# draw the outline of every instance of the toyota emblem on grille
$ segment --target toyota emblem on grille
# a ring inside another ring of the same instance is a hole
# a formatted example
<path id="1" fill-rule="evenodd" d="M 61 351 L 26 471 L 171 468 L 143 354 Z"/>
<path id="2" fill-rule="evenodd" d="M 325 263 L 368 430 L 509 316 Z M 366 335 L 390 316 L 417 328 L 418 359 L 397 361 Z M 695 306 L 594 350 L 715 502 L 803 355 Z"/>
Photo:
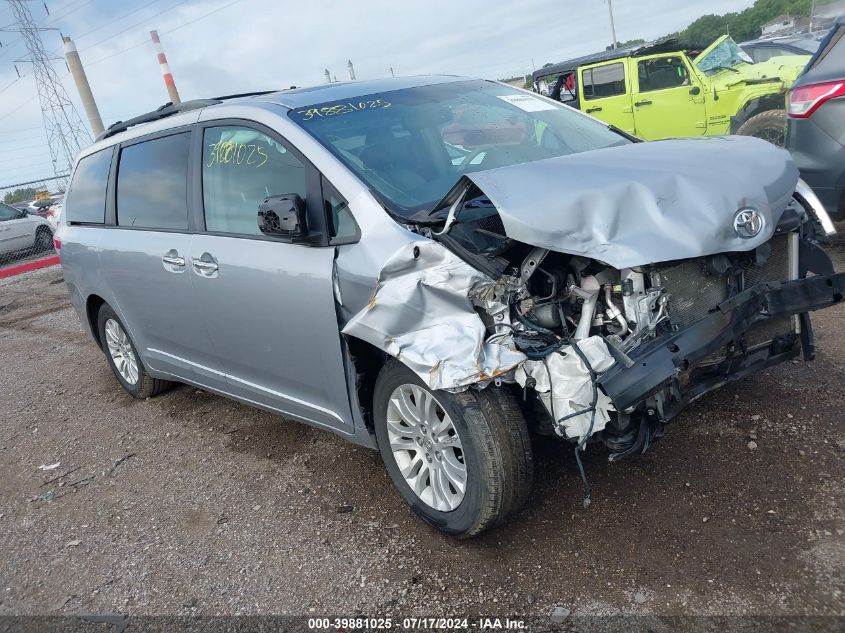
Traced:
<path id="1" fill-rule="evenodd" d="M 746 208 L 738 211 L 734 219 L 734 227 L 735 231 L 740 238 L 747 239 L 753 238 L 760 234 L 764 226 L 765 222 L 764 217 L 754 209 Z"/>

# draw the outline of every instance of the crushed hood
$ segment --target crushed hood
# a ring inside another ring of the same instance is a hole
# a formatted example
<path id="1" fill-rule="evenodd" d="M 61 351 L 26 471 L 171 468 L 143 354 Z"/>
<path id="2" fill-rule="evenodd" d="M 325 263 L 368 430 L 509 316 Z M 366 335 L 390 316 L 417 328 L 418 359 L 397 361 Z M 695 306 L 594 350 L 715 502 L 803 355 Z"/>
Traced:
<path id="1" fill-rule="evenodd" d="M 520 242 L 565 253 L 589 257 L 619 268 L 702 256 L 722 252 L 752 250 L 770 239 L 799 179 L 798 171 L 788 152 L 755 137 L 730 137 L 642 142 L 467 174 L 455 187 L 466 187 L 470 181 L 487 195 L 499 213 L 507 236 Z M 750 239 L 739 237 L 734 228 L 734 216 L 743 208 L 753 208 L 766 219 L 762 232 Z"/>

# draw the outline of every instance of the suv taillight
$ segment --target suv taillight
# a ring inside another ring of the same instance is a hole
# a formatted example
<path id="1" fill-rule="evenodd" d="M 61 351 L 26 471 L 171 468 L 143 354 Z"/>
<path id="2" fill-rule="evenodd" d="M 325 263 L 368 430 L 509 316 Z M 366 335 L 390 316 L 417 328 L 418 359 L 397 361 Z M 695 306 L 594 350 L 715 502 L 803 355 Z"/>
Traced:
<path id="1" fill-rule="evenodd" d="M 825 102 L 833 98 L 845 96 L 845 81 L 822 83 L 795 88 L 789 92 L 787 102 L 787 111 L 790 116 L 798 118 L 805 118 L 811 115 Z"/>

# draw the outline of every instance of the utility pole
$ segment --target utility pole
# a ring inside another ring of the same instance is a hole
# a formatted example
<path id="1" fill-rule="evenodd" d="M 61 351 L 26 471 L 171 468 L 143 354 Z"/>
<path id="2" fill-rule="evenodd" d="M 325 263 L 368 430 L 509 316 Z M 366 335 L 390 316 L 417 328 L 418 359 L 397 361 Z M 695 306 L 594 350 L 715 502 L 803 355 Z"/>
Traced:
<path id="1" fill-rule="evenodd" d="M 349 76 L 351 81 L 355 81 L 356 79 L 353 63 L 349 59 L 348 61 L 348 65 L 347 65 Z"/>
<path id="2" fill-rule="evenodd" d="M 37 27 L 25 0 L 8 0 L 17 25 L 17 30 L 22 35 L 29 55 L 27 61 L 32 63 L 54 174 L 61 187 L 66 186 L 67 178 L 72 164 L 77 153 L 91 142 L 91 137 L 68 95 L 52 63 L 58 59 L 50 57 L 45 49 L 41 36 L 42 31 L 58 31 L 58 29 Z"/>
<path id="3" fill-rule="evenodd" d="M 175 105 L 180 104 L 181 100 L 178 92 L 166 57 L 163 50 L 157 31 L 153 29 L 150 34 L 155 47 L 164 82 L 168 93 L 170 102 Z"/>
<path id="4" fill-rule="evenodd" d="M 86 75 L 85 71 L 75 45 L 70 37 L 63 37 L 65 56 L 67 63 L 73 77 L 89 122 L 92 131 L 96 137 L 104 131 L 103 123 Z"/>
<path id="5" fill-rule="evenodd" d="M 811 0 L 811 4 L 808 27 L 808 32 L 811 33 L 813 32 L 814 22 L 814 16 L 815 10 L 816 0 Z"/>
<path id="6" fill-rule="evenodd" d="M 614 21 L 612 6 L 612 0 L 607 0 L 607 3 L 609 12 L 610 22 L 612 37 L 612 48 L 615 49 L 618 47 Z"/>

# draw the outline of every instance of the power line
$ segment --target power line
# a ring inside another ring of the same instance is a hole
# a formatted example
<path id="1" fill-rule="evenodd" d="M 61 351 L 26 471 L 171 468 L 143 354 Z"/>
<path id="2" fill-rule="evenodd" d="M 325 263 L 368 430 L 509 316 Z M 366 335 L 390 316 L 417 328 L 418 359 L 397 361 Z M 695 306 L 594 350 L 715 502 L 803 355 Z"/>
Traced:
<path id="1" fill-rule="evenodd" d="M 82 39 L 116 22 L 124 19 L 152 5 L 161 1 L 162 0 L 152 0 L 128 13 L 122 15 L 106 22 L 103 24 L 80 35 L 74 35 L 74 38 L 77 42 Z"/>
<path id="2" fill-rule="evenodd" d="M 99 45 L 132 29 L 176 8 L 190 1 L 191 0 L 180 0 L 179 2 L 165 10 L 160 11 L 141 20 L 93 44 L 80 49 L 80 52 L 83 52 Z"/>
<path id="3" fill-rule="evenodd" d="M 205 13 L 176 27 L 166 30 L 161 31 L 161 34 L 168 34 L 178 30 L 203 19 L 211 15 L 229 7 L 241 1 L 242 0 L 232 0 L 231 2 Z M 92 61 L 86 62 L 86 66 L 90 66 L 112 58 L 139 47 L 149 42 L 146 38 L 144 40 L 116 52 Z"/>
<path id="4" fill-rule="evenodd" d="M 92 3 L 95 0 L 86 0 L 76 7 L 64 13 L 60 13 L 55 15 L 51 14 L 47 17 L 43 23 L 44 25 L 49 24 L 54 24 L 56 21 L 65 17 Z"/>
<path id="5" fill-rule="evenodd" d="M 18 106 L 11 110 L 0 116 L 0 120 L 3 120 L 7 118 L 12 114 L 13 114 L 36 99 L 39 96 L 36 94 L 25 101 Z"/>

